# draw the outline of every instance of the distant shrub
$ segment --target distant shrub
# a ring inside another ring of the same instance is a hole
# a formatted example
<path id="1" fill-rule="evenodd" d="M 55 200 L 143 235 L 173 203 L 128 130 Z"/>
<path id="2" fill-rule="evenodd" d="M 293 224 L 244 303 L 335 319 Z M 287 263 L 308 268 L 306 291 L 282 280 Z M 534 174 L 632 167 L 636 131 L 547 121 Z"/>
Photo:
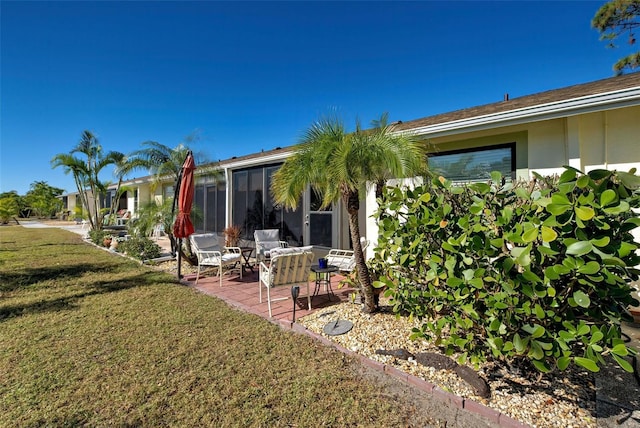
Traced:
<path id="1" fill-rule="evenodd" d="M 88 233 L 89 239 L 95 244 L 99 246 L 103 246 L 103 241 L 106 236 L 111 236 L 111 233 L 107 231 L 103 230 L 90 230 Z"/>
<path id="2" fill-rule="evenodd" d="M 631 231 L 640 225 L 640 220 L 633 210 L 640 207 L 640 179 L 633 169 L 630 173 L 595 170 L 585 174 L 568 167 L 559 178 L 552 180 L 538 176 L 535 181 L 515 186 L 504 182 L 499 173 L 493 173 L 491 182 L 458 187 L 441 177 L 414 189 L 388 188 L 377 212 L 380 238 L 376 252 L 376 263 L 388 265 L 375 286 L 387 285 L 395 310 L 423 320 L 421 328 L 414 329 L 411 337 L 431 339 L 449 355 L 459 353 L 459 361 L 477 364 L 491 356 L 498 359 L 528 358 L 539 371 L 549 371 L 555 366 L 563 371 L 571 362 L 596 372 L 609 354 L 628 372 L 633 369 L 624 357 L 635 352 L 621 340 L 620 323 L 629 304 L 638 304 L 632 297 L 629 281 L 638 279 L 640 259 Z"/>
<path id="3" fill-rule="evenodd" d="M 161 255 L 161 250 L 160 246 L 147 237 L 130 237 L 129 239 L 119 243 L 118 247 L 118 251 L 126 254 L 131 257 L 141 260 L 147 260 L 157 258 Z"/>
<path id="4" fill-rule="evenodd" d="M 19 206 L 16 198 L 5 197 L 0 199 L 0 223 L 5 224 L 9 222 L 13 218 L 17 216 L 19 212 Z"/>

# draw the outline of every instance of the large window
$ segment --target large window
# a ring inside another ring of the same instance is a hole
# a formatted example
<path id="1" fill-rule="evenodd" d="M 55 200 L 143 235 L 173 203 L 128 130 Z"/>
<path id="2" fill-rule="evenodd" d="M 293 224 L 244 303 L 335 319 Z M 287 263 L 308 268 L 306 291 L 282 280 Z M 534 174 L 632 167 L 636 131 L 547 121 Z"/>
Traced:
<path id="1" fill-rule="evenodd" d="M 510 144 L 454 151 L 430 154 L 429 157 L 429 168 L 433 173 L 441 175 L 455 183 L 463 183 L 485 181 L 489 180 L 491 171 L 499 171 L 507 180 L 511 180 L 515 179 L 515 143 Z"/>
<path id="2" fill-rule="evenodd" d="M 321 208 L 322 202 L 322 195 L 311 189 L 310 193 L 309 232 L 309 244 L 328 248 L 332 248 L 332 224 L 333 214 L 331 205 L 325 208 Z"/>
<path id="3" fill-rule="evenodd" d="M 302 203 L 300 202 L 298 208 L 294 211 L 283 208 L 275 204 L 270 188 L 272 175 L 277 171 L 280 164 L 234 171 L 232 175 L 233 184 L 232 203 L 232 223 L 242 228 L 244 238 L 253 240 L 254 230 L 269 229 L 280 229 L 280 239 L 288 241 L 291 246 L 302 246 Z"/>
<path id="4" fill-rule="evenodd" d="M 192 209 L 192 218 L 195 229 L 199 232 L 222 234 L 225 228 L 226 218 L 225 208 L 226 204 L 226 186 L 224 182 L 202 182 L 195 185 L 194 202 L 194 206 Z"/>

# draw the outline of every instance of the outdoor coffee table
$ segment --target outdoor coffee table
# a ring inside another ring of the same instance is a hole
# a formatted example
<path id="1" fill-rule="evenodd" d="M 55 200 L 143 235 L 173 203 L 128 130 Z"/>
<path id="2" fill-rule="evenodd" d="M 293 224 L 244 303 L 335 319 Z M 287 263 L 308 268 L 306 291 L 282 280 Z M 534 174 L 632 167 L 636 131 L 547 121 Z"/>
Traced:
<path id="1" fill-rule="evenodd" d="M 252 273 L 254 272 L 253 268 L 253 264 L 250 263 L 250 259 L 254 249 L 253 247 L 240 247 L 241 252 L 244 260 L 242 267 L 243 271 L 244 274 L 248 268 Z"/>
<path id="2" fill-rule="evenodd" d="M 320 287 L 322 284 L 328 292 L 327 294 L 330 301 L 331 301 L 331 296 L 334 295 L 331 284 L 331 273 L 338 272 L 338 267 L 334 265 L 329 265 L 325 268 L 322 268 L 317 264 L 311 266 L 311 271 L 315 273 L 315 286 L 313 296 L 319 295 Z"/>

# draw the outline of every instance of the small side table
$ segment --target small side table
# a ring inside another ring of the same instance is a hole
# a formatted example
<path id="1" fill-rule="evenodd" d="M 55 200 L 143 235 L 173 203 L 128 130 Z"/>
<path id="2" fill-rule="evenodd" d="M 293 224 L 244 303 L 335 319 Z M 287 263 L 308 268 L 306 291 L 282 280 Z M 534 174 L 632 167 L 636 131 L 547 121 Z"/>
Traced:
<path id="1" fill-rule="evenodd" d="M 317 264 L 311 266 L 311 271 L 315 273 L 316 276 L 315 281 L 315 287 L 313 296 L 319 295 L 320 287 L 323 284 L 328 292 L 327 294 L 330 301 L 331 301 L 331 296 L 334 295 L 331 284 L 331 273 L 338 272 L 338 267 L 334 265 L 329 265 L 325 268 L 322 268 Z"/>
<path id="2" fill-rule="evenodd" d="M 242 267 L 243 272 L 244 274 L 248 268 L 252 273 L 254 272 L 253 268 L 253 264 L 250 263 L 250 259 L 254 249 L 253 247 L 240 247 L 242 255 L 242 256 L 244 260 Z"/>

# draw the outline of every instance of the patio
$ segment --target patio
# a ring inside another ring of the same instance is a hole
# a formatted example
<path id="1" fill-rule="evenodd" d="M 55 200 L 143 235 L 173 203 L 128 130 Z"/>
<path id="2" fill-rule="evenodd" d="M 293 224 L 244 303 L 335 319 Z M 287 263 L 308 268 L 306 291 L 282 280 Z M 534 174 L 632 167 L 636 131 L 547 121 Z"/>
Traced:
<path id="1" fill-rule="evenodd" d="M 196 275 L 191 273 L 183 275 L 182 283 L 197 289 L 205 294 L 217 297 L 233 306 L 269 320 L 266 296 L 263 289 L 263 302 L 259 303 L 259 270 L 256 265 L 253 272 L 246 270 L 241 280 L 236 271 L 223 274 L 223 284 L 221 288 L 218 276 L 214 274 L 209 274 L 200 277 L 196 286 L 195 281 Z M 332 275 L 331 283 L 334 294 L 328 295 L 322 286 L 317 295 L 312 297 L 312 309 L 308 310 L 306 288 L 301 284 L 295 312 L 296 320 L 318 310 L 349 301 L 349 295 L 357 290 L 346 286 L 339 288 L 339 282 L 344 278 L 341 274 Z M 271 294 L 273 299 L 288 297 L 288 299 L 272 301 L 272 319 L 276 321 L 293 322 L 293 303 L 291 299 L 291 287 L 272 287 Z M 314 292 L 313 274 L 311 274 L 309 286 L 310 292 Z"/>
<path id="2" fill-rule="evenodd" d="M 259 302 L 259 266 L 256 262 L 255 257 L 250 257 L 253 264 L 253 272 L 245 268 L 241 279 L 236 269 L 223 274 L 222 288 L 216 272 L 211 269 L 203 271 L 205 275 L 201 275 L 196 286 L 196 273 L 187 272 L 184 267 L 188 266 L 183 262 L 181 282 L 206 294 L 217 297 L 233 306 L 266 319 L 270 319 L 265 290 L 263 289 L 263 303 Z M 340 288 L 339 283 L 345 276 L 335 273 L 331 278 L 331 287 L 334 293 L 329 297 L 322 286 L 317 295 L 312 298 L 312 309 L 308 310 L 306 288 L 302 283 L 296 305 L 296 319 L 300 318 L 330 306 L 349 301 L 349 294 L 355 292 L 355 288 L 344 286 Z M 273 299 L 289 297 L 285 300 L 272 300 L 272 320 L 278 322 L 293 323 L 293 303 L 291 299 L 291 287 L 282 286 L 271 288 L 271 295 Z M 166 254 L 170 254 L 170 240 L 163 236 L 153 239 Z M 314 276 L 312 272 L 309 277 L 309 292 L 314 293 Z"/>

